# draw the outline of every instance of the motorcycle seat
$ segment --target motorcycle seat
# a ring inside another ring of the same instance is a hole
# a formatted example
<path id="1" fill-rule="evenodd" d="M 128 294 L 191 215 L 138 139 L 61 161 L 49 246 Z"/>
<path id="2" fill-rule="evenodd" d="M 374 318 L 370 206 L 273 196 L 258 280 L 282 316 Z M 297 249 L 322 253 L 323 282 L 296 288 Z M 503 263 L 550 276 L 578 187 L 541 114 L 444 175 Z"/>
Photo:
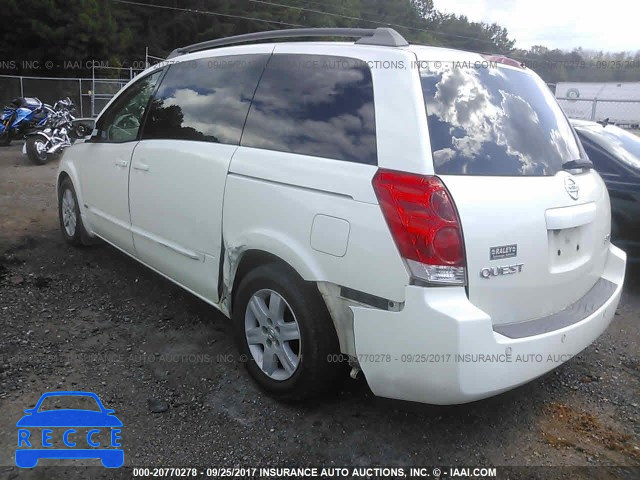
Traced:
<path id="1" fill-rule="evenodd" d="M 17 108 L 28 108 L 33 110 L 42 106 L 42 102 L 40 102 L 37 98 L 27 97 L 20 97 L 11 101 L 12 105 Z"/>

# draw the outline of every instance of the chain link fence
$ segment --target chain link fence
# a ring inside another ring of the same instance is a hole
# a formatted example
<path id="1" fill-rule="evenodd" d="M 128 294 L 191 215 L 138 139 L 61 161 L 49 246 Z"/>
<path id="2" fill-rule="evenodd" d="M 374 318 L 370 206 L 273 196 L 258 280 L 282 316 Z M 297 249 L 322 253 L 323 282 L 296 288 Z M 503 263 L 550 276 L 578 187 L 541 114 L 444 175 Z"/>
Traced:
<path id="1" fill-rule="evenodd" d="M 108 67 L 97 66 L 93 65 L 92 76 L 91 94 L 90 99 L 92 116 L 97 116 L 115 94 L 121 89 L 142 70 L 141 69 Z"/>
<path id="2" fill-rule="evenodd" d="M 608 99 L 601 99 L 597 98 L 593 99 L 559 97 L 557 100 L 569 118 L 596 121 L 601 121 L 607 119 L 612 123 L 633 129 L 639 128 L 640 122 L 640 100 Z"/>
<path id="3" fill-rule="evenodd" d="M 32 77 L 21 77 L 0 75 L 0 106 L 6 105 L 13 99 L 19 97 L 35 97 L 46 103 L 52 105 L 58 100 L 68 96 L 76 106 L 77 115 L 82 117 L 91 115 L 91 93 L 92 79 L 74 78 Z"/>
<path id="4" fill-rule="evenodd" d="M 133 78 L 141 70 L 127 69 L 112 69 L 123 71 L 115 73 L 116 78 L 66 78 L 18 76 L 0 75 L 0 108 L 8 103 L 13 99 L 20 97 L 35 97 L 45 103 L 52 105 L 61 98 L 69 97 L 74 103 L 76 107 L 76 116 L 85 117 L 97 116 L 111 98 Z"/>

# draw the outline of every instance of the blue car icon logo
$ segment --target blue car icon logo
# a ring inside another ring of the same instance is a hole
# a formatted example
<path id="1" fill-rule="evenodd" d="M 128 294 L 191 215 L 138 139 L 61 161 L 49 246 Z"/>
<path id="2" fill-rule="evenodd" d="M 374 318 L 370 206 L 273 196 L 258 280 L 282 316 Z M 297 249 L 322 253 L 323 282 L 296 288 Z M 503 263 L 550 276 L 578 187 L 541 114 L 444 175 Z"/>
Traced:
<path id="1" fill-rule="evenodd" d="M 124 462 L 124 453 L 120 446 L 122 422 L 114 415 L 114 410 L 105 408 L 96 393 L 76 391 L 47 392 L 41 396 L 34 408 L 25 410 L 26 414 L 15 424 L 18 428 L 18 447 L 15 452 L 15 461 L 17 466 L 23 468 L 31 468 L 36 466 L 39 459 L 43 458 L 62 459 L 100 459 L 105 468 L 120 468 Z M 83 408 L 69 408 L 80 403 Z"/>

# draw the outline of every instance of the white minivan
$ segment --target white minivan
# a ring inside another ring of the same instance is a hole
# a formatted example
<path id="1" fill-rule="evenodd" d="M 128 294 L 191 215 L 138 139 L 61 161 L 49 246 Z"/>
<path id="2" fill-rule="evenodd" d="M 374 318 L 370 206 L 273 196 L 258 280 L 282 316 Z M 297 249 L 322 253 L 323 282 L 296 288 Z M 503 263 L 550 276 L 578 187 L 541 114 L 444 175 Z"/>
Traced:
<path id="1" fill-rule="evenodd" d="M 80 246 L 97 236 L 224 312 L 234 323 L 239 347 L 251 376 L 271 395 L 288 400 L 305 399 L 333 387 L 348 362 L 353 377 L 361 371 L 375 395 L 436 404 L 463 403 L 494 395 L 529 381 L 560 365 L 592 343 L 610 324 L 621 296 L 626 262 L 625 253 L 610 243 L 610 205 L 607 191 L 550 91 L 536 74 L 512 59 L 409 44 L 396 31 L 383 29 L 297 29 L 244 35 L 206 42 L 174 51 L 168 60 L 143 72 L 113 98 L 97 119 L 92 135 L 67 150 L 60 164 L 57 187 L 62 234 L 69 243 Z M 354 42 L 309 41 L 319 36 L 356 38 Z M 305 41 L 273 42 L 284 37 L 306 37 Z"/>

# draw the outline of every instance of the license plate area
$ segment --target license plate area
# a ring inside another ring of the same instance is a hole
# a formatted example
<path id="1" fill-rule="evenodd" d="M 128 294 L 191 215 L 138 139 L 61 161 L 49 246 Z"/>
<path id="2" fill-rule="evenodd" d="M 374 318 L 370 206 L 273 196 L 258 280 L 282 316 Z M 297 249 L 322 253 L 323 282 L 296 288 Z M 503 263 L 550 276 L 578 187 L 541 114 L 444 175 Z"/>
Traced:
<path id="1" fill-rule="evenodd" d="M 548 230 L 549 262 L 549 268 L 551 273 L 559 273 L 577 268 L 586 263 L 592 255 L 592 247 L 589 234 L 590 225 L 584 225 L 576 227 L 563 229 L 558 229 Z"/>

